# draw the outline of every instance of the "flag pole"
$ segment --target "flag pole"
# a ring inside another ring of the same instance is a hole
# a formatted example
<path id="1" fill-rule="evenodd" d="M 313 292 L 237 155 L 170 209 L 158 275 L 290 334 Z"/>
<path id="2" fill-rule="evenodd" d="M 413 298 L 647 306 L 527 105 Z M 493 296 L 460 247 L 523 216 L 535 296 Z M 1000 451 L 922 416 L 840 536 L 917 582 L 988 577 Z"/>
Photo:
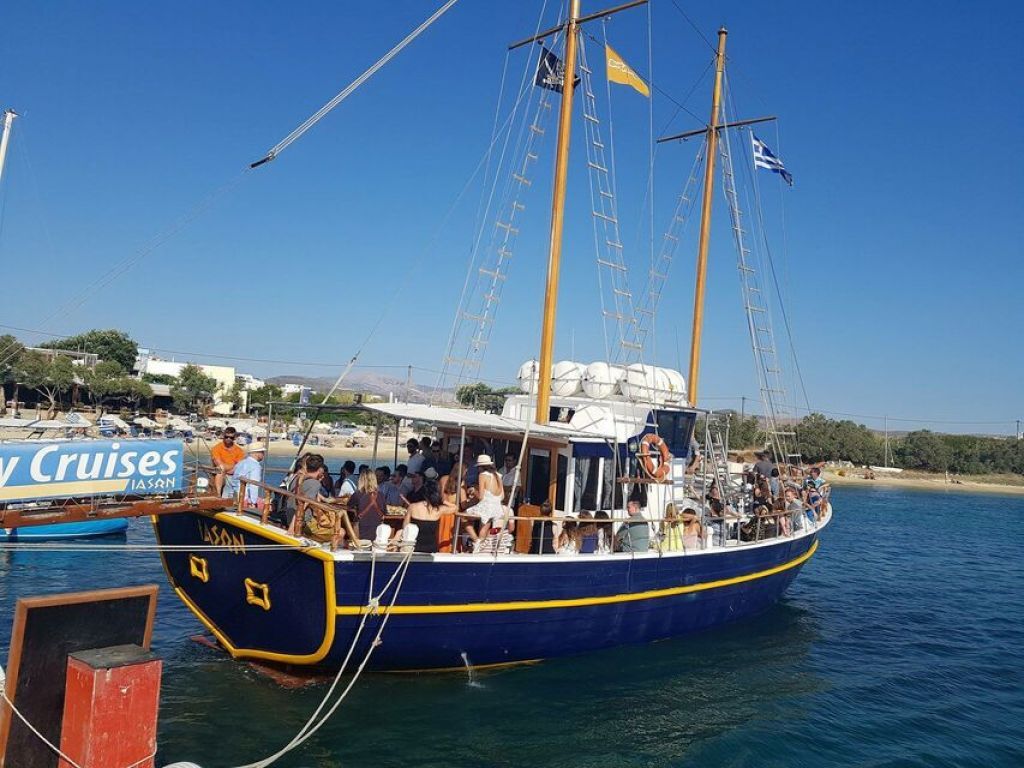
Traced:
<path id="1" fill-rule="evenodd" d="M 549 247 L 549 254 L 544 303 L 538 375 L 538 385 L 535 422 L 543 426 L 549 419 L 550 385 L 562 241 L 574 87 L 577 51 L 577 31 L 581 0 L 569 0 L 568 20 L 565 26 L 566 40 L 564 70 L 558 130 Z"/>
<path id="2" fill-rule="evenodd" d="M 710 120 L 707 129 L 707 144 L 697 265 L 688 385 L 690 405 L 696 408 L 697 402 L 704 303 L 714 181 L 715 158 L 717 147 L 722 84 L 727 30 L 723 26 L 718 33 L 718 45 L 716 55 L 716 68 Z"/>

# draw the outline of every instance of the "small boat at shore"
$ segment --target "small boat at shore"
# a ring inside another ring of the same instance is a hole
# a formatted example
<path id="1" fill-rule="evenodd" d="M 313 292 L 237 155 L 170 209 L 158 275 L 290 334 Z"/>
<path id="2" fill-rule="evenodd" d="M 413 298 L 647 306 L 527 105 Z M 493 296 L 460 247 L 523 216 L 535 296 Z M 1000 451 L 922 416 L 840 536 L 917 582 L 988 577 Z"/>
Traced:
<path id="1" fill-rule="evenodd" d="M 0 543 L 65 540 L 89 538 L 123 534 L 127 531 L 129 521 L 123 518 L 77 522 L 73 523 L 56 523 L 12 529 L 0 528 Z"/>

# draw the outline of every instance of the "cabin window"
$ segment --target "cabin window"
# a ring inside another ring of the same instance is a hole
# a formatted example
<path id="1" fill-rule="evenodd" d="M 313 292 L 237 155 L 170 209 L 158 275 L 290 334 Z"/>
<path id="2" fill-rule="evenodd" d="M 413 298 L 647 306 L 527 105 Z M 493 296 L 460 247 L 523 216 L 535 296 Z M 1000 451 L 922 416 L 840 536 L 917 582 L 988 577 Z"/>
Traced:
<path id="1" fill-rule="evenodd" d="M 596 457 L 582 456 L 576 458 L 573 505 L 574 511 L 578 512 L 582 510 L 598 510 L 598 469 L 601 459 Z"/>
<path id="2" fill-rule="evenodd" d="M 547 450 L 537 449 L 531 449 L 529 454 L 527 498 L 527 503 L 537 505 L 548 499 L 550 476 L 550 454 Z"/>
<path id="3" fill-rule="evenodd" d="M 557 458 L 556 491 L 556 498 L 564 508 L 564 502 L 566 490 L 568 466 L 568 457 L 558 453 Z"/>
<path id="4" fill-rule="evenodd" d="M 601 459 L 603 465 L 600 509 L 617 509 L 622 507 L 622 494 L 621 485 L 616 482 L 623 468 L 612 458 Z"/>
<path id="5" fill-rule="evenodd" d="M 670 452 L 677 458 L 688 458 L 689 454 L 690 440 L 694 427 L 696 415 L 691 412 L 665 411 L 655 411 L 655 417 L 658 434 L 664 439 Z"/>

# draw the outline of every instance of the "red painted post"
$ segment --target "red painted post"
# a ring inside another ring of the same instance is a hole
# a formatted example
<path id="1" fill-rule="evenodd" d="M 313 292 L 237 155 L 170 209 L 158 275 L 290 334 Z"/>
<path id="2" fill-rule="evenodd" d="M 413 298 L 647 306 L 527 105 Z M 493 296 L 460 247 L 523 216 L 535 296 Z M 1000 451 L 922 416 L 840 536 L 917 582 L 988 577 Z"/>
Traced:
<path id="1" fill-rule="evenodd" d="M 152 653 L 133 644 L 72 653 L 68 659 L 64 712 L 60 747 L 62 752 L 82 768 L 113 768 L 138 764 L 138 768 L 154 768 L 154 759 L 162 662 Z M 61 758 L 58 768 L 72 768 L 68 762 Z"/>

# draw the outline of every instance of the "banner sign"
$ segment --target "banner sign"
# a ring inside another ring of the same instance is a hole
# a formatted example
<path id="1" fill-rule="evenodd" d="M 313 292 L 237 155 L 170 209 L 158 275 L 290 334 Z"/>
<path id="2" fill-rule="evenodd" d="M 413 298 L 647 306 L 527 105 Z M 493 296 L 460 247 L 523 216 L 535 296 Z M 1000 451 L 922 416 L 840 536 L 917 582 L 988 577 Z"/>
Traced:
<path id="1" fill-rule="evenodd" d="M 0 502 L 36 501 L 56 498 L 110 495 L 162 495 L 183 489 L 184 443 L 180 440 L 123 440 L 0 443 Z"/>

